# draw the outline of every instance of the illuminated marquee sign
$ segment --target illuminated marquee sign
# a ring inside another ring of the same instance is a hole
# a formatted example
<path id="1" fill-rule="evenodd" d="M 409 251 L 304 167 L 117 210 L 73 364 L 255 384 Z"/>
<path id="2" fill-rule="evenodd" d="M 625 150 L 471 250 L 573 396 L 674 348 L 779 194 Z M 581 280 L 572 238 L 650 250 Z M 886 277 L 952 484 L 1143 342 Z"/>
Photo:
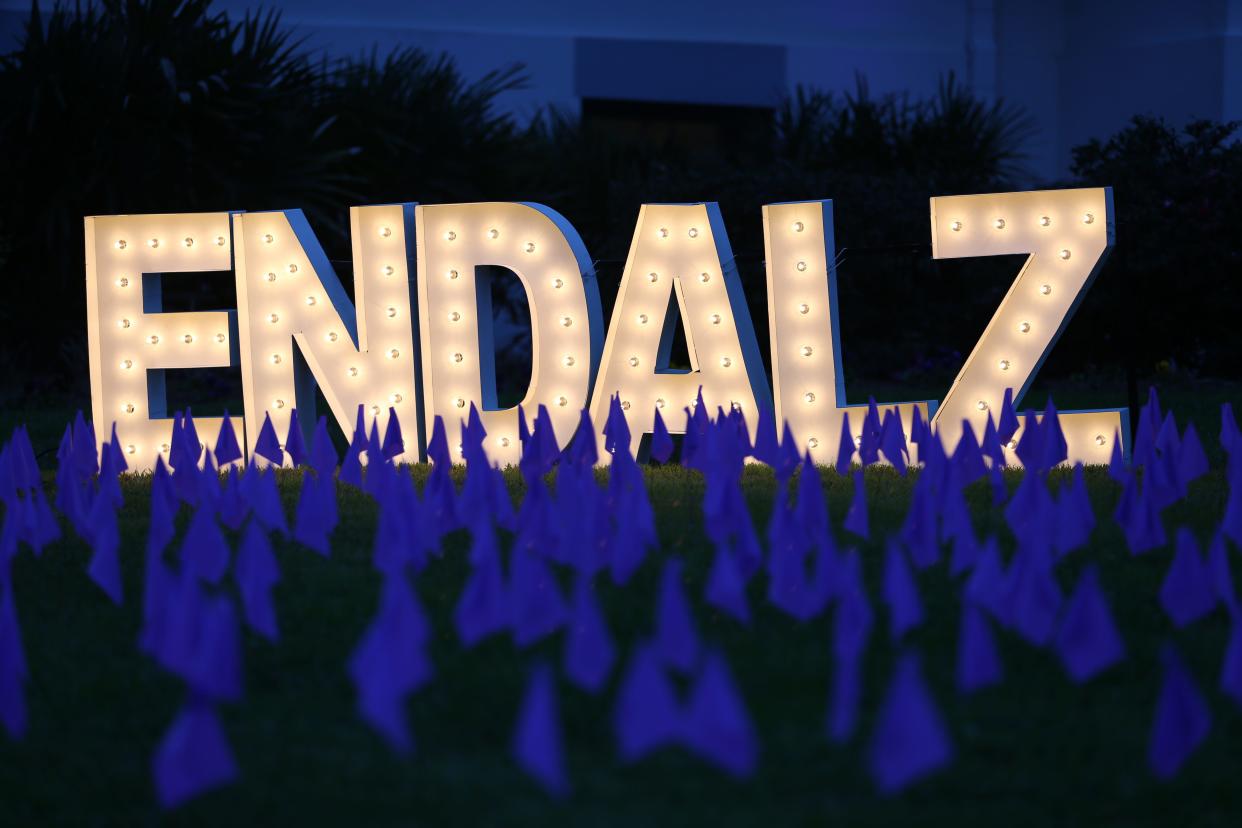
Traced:
<path id="1" fill-rule="evenodd" d="M 115 425 L 132 469 L 150 468 L 172 438 L 162 372 L 175 368 L 240 366 L 243 378 L 245 443 L 252 450 L 266 417 L 283 436 L 296 408 L 302 428 L 310 428 L 317 388 L 343 431 L 352 433 L 358 406 L 383 430 L 392 411 L 406 428 L 405 462 L 418 460 L 435 417 L 443 417 L 453 447 L 472 403 L 482 414 L 491 459 L 505 465 L 519 460 L 518 409 L 496 407 L 488 279 L 497 267 L 516 273 L 527 294 L 532 325 L 532 374 L 523 406 L 530 414 L 545 405 L 559 443 L 570 440 L 585 407 L 600 428 L 616 395 L 636 436 L 651 432 L 657 411 L 676 433 L 700 389 L 711 412 L 738 408 L 754 430 L 761 408 L 769 407 L 817 462 L 834 463 L 847 406 L 840 357 L 832 202 L 814 201 L 763 206 L 772 374 L 771 391 L 720 212 L 714 203 L 642 206 L 606 337 L 592 261 L 571 223 L 547 206 L 521 203 L 434 205 L 397 204 L 351 208 L 354 302 L 349 298 L 301 211 L 110 216 L 85 218 L 89 345 L 94 420 Z M 930 200 L 934 258 L 1025 254 L 1028 258 L 943 401 L 895 403 L 908 432 L 916 410 L 953 447 L 967 421 L 978 435 L 1010 387 L 1019 400 L 1114 244 L 1111 191 L 1105 188 L 939 197 Z M 163 313 L 161 274 L 210 271 L 234 273 L 237 311 Z M 1120 410 L 1062 413 L 1070 461 L 1106 463 L 1122 423 Z M 667 358 L 676 320 L 668 311 L 674 301 L 684 328 L 691 370 L 670 370 Z M 197 431 L 212 446 L 222 421 L 200 418 Z"/>

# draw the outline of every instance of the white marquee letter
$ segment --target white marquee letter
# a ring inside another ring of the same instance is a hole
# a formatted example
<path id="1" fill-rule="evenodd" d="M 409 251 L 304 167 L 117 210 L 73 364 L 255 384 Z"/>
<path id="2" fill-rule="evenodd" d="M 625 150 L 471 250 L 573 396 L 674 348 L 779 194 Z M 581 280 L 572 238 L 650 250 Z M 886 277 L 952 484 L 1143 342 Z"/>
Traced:
<path id="1" fill-rule="evenodd" d="M 236 218 L 236 273 L 248 444 L 254 447 L 266 412 L 270 414 L 279 438 L 286 437 L 291 409 L 298 408 L 300 425 L 308 430 L 314 427 L 314 389 L 317 381 L 336 420 L 347 436 L 353 433 L 358 404 L 364 405 L 367 422 L 377 416 L 382 436 L 391 406 L 403 427 L 405 451 L 397 460 L 411 463 L 419 459 L 416 357 L 411 308 L 408 244 L 414 204 L 350 208 L 356 312 L 301 210 L 245 214 Z M 295 360 L 294 341 L 305 363 L 305 368 Z"/>
<path id="2" fill-rule="evenodd" d="M 699 387 L 713 417 L 717 407 L 739 406 L 754 437 L 760 406 L 769 406 L 770 393 L 741 284 L 718 206 L 714 203 L 678 205 L 642 205 L 621 281 L 605 346 L 600 376 L 592 397 L 591 416 L 598 431 L 604 427 L 612 396 L 619 393 L 632 435 L 631 450 L 636 452 L 641 435 L 652 432 L 657 407 L 671 432 L 684 432 L 683 408 L 695 402 Z M 671 293 L 676 296 L 685 333 L 691 367 L 689 371 L 670 370 L 667 363 L 675 322 L 667 313 Z M 599 438 L 601 459 L 606 460 L 602 434 Z"/>
<path id="3" fill-rule="evenodd" d="M 764 205 L 763 210 L 772 364 L 778 434 L 786 421 L 802 449 L 809 450 L 815 463 L 832 464 L 836 463 L 841 430 L 845 413 L 851 410 L 851 433 L 858 435 L 868 405 L 847 406 L 840 346 L 832 204 L 830 200 Z M 908 402 L 896 404 L 908 439 L 914 410 L 918 408 L 925 423 L 935 402 Z"/>
<path id="4" fill-rule="evenodd" d="M 222 367 L 237 364 L 233 340 L 234 312 L 162 313 L 162 273 L 231 270 L 230 214 L 219 213 L 103 216 L 84 218 L 89 353 L 93 417 L 98 440 L 107 442 L 113 422 L 131 471 L 152 469 L 160 452 L 167 454 L 173 423 L 167 418 L 164 369 Z M 207 446 L 214 446 L 222 418 L 195 418 L 197 432 Z"/>
<path id="5" fill-rule="evenodd" d="M 1013 387 L 1016 406 L 1095 277 L 1114 242 L 1114 219 L 1110 187 L 937 197 L 930 199 L 933 258 L 1027 254 L 1027 259 L 938 410 L 934 422 L 949 448 L 955 445 L 966 419 L 980 435 L 990 413 L 998 417 L 1005 387 Z M 1115 433 L 1123 433 L 1123 414 L 1118 409 L 1064 413 L 1060 417 L 1070 462 L 1108 463 Z M 1020 463 L 1013 451 L 1006 451 L 1010 464 Z"/>
<path id="6" fill-rule="evenodd" d="M 479 289 L 476 267 L 499 266 L 516 273 L 526 291 L 532 327 L 532 367 L 530 385 L 521 405 L 532 419 L 540 402 L 547 405 L 556 437 L 563 446 L 574 433 L 581 409 L 585 407 L 599 362 L 602 322 L 598 288 L 587 251 L 576 231 L 563 216 L 540 204 L 502 202 L 421 206 L 417 208 L 418 288 L 426 423 L 429 435 L 436 414 L 443 418 L 452 451 L 457 452 L 461 424 L 474 402 L 488 435 L 486 449 L 490 459 L 503 465 L 518 463 L 520 449 L 517 407 L 497 410 L 493 369 L 492 321 L 489 291 Z"/>

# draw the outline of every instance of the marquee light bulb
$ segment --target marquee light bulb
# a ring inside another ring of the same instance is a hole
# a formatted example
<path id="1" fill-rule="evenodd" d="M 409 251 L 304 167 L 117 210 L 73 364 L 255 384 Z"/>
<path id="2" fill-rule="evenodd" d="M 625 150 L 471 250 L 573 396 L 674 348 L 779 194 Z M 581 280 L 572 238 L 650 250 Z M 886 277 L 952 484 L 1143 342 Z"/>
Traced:
<path id="1" fill-rule="evenodd" d="M 730 358 L 726 356 L 721 358 L 720 363 L 722 367 L 727 368 L 731 366 L 732 362 Z"/>
<path id="2" fill-rule="evenodd" d="M 379 235 L 384 238 L 390 237 L 392 234 L 391 228 L 384 226 L 379 229 Z"/>
<path id="3" fill-rule="evenodd" d="M 669 237 L 669 232 L 667 228 L 659 228 L 658 234 L 660 238 L 665 239 Z"/>
<path id="4" fill-rule="evenodd" d="M 218 235 L 215 240 L 217 246 L 224 246 L 226 242 L 226 238 L 222 235 Z"/>
<path id="5" fill-rule="evenodd" d="M 627 400 L 621 402 L 621 407 L 625 410 L 630 410 L 632 404 Z M 560 398 L 563 399 L 565 398 Z"/>
<path id="6" fill-rule="evenodd" d="M 192 248 L 194 244 L 194 239 L 191 237 L 187 237 L 183 239 L 183 243 L 186 248 Z"/>
<path id="7" fill-rule="evenodd" d="M 994 221 L 994 225 L 995 229 L 999 230 L 1003 230 L 1007 224 L 1003 218 L 999 218 Z"/>
<path id="8" fill-rule="evenodd" d="M 574 357 L 570 355 L 566 355 L 563 359 L 563 364 L 567 367 L 572 367 L 575 363 Z"/>
<path id="9" fill-rule="evenodd" d="M 155 345 L 159 343 L 160 339 L 158 335 L 150 335 L 149 340 L 150 344 Z"/>
<path id="10" fill-rule="evenodd" d="M 264 243 L 271 245 L 274 241 L 274 235 L 270 233 L 266 233 L 268 234 L 264 234 L 263 239 Z"/>
<path id="11" fill-rule="evenodd" d="M 132 403 L 126 403 L 123 407 L 123 412 L 127 414 L 133 414 L 136 409 L 135 405 Z"/>
<path id="12" fill-rule="evenodd" d="M 396 360 L 400 355 L 399 349 L 393 348 L 388 353 L 389 358 Z"/>
<path id="13" fill-rule="evenodd" d="M 386 310 L 386 314 L 388 318 L 395 318 L 398 312 L 396 306 L 389 306 Z"/>
<path id="14" fill-rule="evenodd" d="M 276 281 L 277 277 L 276 272 L 267 272 L 265 279 L 270 283 Z"/>
<path id="15" fill-rule="evenodd" d="M 959 220 L 956 220 L 951 222 L 950 226 L 952 231 L 957 232 L 961 231 L 963 227 L 963 223 Z"/>
<path id="16" fill-rule="evenodd" d="M 552 281 L 552 287 L 555 289 L 559 289 L 563 288 L 564 284 L 563 279 L 559 278 L 554 278 Z"/>
<path id="17" fill-rule="evenodd" d="M 657 398 L 655 402 L 657 408 L 662 409 L 665 407 L 666 403 L 663 398 Z"/>
<path id="18" fill-rule="evenodd" d="M 123 239 L 120 239 L 115 242 L 115 247 L 120 250 L 123 250 L 127 248 L 127 241 Z"/>
<path id="19" fill-rule="evenodd" d="M 116 280 L 117 286 L 123 288 L 128 287 L 129 283 L 129 279 L 126 277 L 121 277 Z"/>
<path id="20" fill-rule="evenodd" d="M 160 452 L 166 454 L 168 453 L 170 448 L 168 443 L 162 443 L 159 448 Z"/>
<path id="21" fill-rule="evenodd" d="M 498 230 L 499 229 L 491 228 L 488 233 L 489 238 L 494 240 L 499 238 L 500 234 Z"/>
<path id="22" fill-rule="evenodd" d="M 529 254 L 535 252 L 536 246 L 534 242 L 527 242 L 524 248 L 525 252 Z"/>
<path id="23" fill-rule="evenodd" d="M 1082 221 L 1083 223 L 1089 225 L 1093 223 L 1095 219 L 1094 215 L 1089 212 L 1083 214 Z"/>
<path id="24" fill-rule="evenodd" d="M 860 435 L 859 436 L 854 437 L 854 444 L 856 449 L 861 447 L 862 440 Z"/>
<path id="25" fill-rule="evenodd" d="M 704 284 L 708 283 L 710 280 L 710 274 L 706 272 L 702 272 L 699 277 L 700 282 Z"/>
<path id="26" fill-rule="evenodd" d="M 637 356 L 631 356 L 628 361 L 628 364 L 632 367 L 637 367 L 639 364 L 639 360 Z"/>
<path id="27" fill-rule="evenodd" d="M 338 335 L 335 331 L 326 333 L 325 340 L 330 343 L 338 341 Z"/>
<path id="28" fill-rule="evenodd" d="M 808 449 L 814 449 L 818 447 L 819 443 L 817 438 L 812 436 L 808 439 L 807 443 Z"/>
<path id="29" fill-rule="evenodd" d="M 1061 249 L 1059 253 L 1059 257 L 1063 260 L 1068 260 L 1071 256 L 1070 250 L 1066 249 Z"/>
<path id="30" fill-rule="evenodd" d="M 454 352 L 451 357 L 452 362 L 457 363 L 461 363 L 464 359 L 464 355 L 459 352 Z"/>
<path id="31" fill-rule="evenodd" d="M 800 272 L 805 272 L 807 269 L 807 263 L 804 261 L 799 261 L 796 265 L 796 269 Z"/>
<path id="32" fill-rule="evenodd" d="M 1018 330 L 1023 333 L 1029 333 L 1031 329 L 1030 323 L 1026 321 L 1021 321 L 1018 326 Z"/>
<path id="33" fill-rule="evenodd" d="M 1006 359 L 1001 359 L 998 363 L 999 370 L 1006 371 L 1010 368 L 1010 361 Z"/>
<path id="34" fill-rule="evenodd" d="M 370 406 L 370 410 L 373 416 L 373 417 L 377 417 L 381 410 L 379 405 L 373 404 Z"/>
<path id="35" fill-rule="evenodd" d="M 399 393 L 394 393 L 389 396 L 389 400 L 391 404 L 395 405 L 401 403 L 404 397 Z"/>
<path id="36" fill-rule="evenodd" d="M 285 402 L 282 398 L 273 400 L 273 404 L 276 409 L 283 409 L 285 406 Z"/>
<path id="37" fill-rule="evenodd" d="M 709 320 L 712 325 L 719 325 L 722 319 L 721 315 L 713 313 L 709 316 Z"/>
<path id="38" fill-rule="evenodd" d="M 814 392 L 806 392 L 803 397 L 804 401 L 809 404 L 814 402 L 816 398 Z"/>
<path id="39" fill-rule="evenodd" d="M 976 408 L 980 411 L 987 411 L 988 407 L 987 403 L 983 400 L 979 400 L 976 404 Z"/>
<path id="40" fill-rule="evenodd" d="M 279 315 L 273 312 L 269 314 L 268 318 L 269 324 L 276 324 L 279 320 Z"/>
<path id="41" fill-rule="evenodd" d="M 132 368 L 133 364 L 132 360 L 128 359 L 121 360 L 120 367 L 123 369 L 128 370 Z"/>
<path id="42" fill-rule="evenodd" d="M 688 236 L 693 239 L 693 238 L 697 238 L 698 234 L 698 229 L 694 227 L 690 227 L 688 231 Z"/>
<path id="43" fill-rule="evenodd" d="M 1105 436 L 1101 434 L 1097 434 L 1095 438 L 1095 442 L 1097 446 L 1103 446 L 1106 444 L 1106 440 Z"/>
<path id="44" fill-rule="evenodd" d="M 118 325 L 121 329 L 126 329 L 130 328 L 132 324 L 130 320 L 126 318 L 119 320 Z"/>
<path id="45" fill-rule="evenodd" d="M 565 316 L 560 319 L 562 327 L 570 327 L 572 324 L 572 320 L 569 316 Z"/>
<path id="46" fill-rule="evenodd" d="M 1040 293 L 1043 295 L 1050 295 L 1052 291 L 1051 285 L 1047 284 L 1043 284 L 1040 289 Z"/>
<path id="47" fill-rule="evenodd" d="M 1039 222 L 1040 226 L 1045 227 L 1051 226 L 1052 221 L 1050 217 L 1045 215 L 1040 218 Z"/>
<path id="48" fill-rule="evenodd" d="M 275 353 L 271 355 L 270 360 L 272 364 L 280 364 L 282 360 L 281 355 Z"/>
<path id="49" fill-rule="evenodd" d="M 308 306 L 315 306 L 317 301 L 315 296 L 307 296 L 305 301 Z"/>
<path id="50" fill-rule="evenodd" d="M 192 344 L 194 337 L 190 334 L 184 334 L 183 341 L 187 344 Z"/>
<path id="51" fill-rule="evenodd" d="M 457 280 L 459 277 L 459 272 L 455 269 L 451 269 L 446 273 L 448 280 Z"/>
<path id="52" fill-rule="evenodd" d="M 658 281 L 658 274 L 654 272 L 650 272 L 648 275 L 648 281 L 653 284 Z"/>
<path id="53" fill-rule="evenodd" d="M 509 437 L 501 437 L 499 440 L 499 444 L 503 447 L 508 447 L 511 441 Z"/>
<path id="54" fill-rule="evenodd" d="M 649 318 L 647 314 L 638 314 L 637 320 L 640 325 L 646 325 Z"/>
<path id="55" fill-rule="evenodd" d="M 801 315 L 804 315 L 808 314 L 810 309 L 808 304 L 803 303 L 798 306 L 798 310 Z"/>
<path id="56" fill-rule="evenodd" d="M 813 351 L 812 347 L 808 345 L 801 348 L 801 353 L 803 357 L 808 357 L 812 355 Z"/>
<path id="57" fill-rule="evenodd" d="M 133 444 L 127 444 L 126 449 L 126 453 L 132 455 L 136 453 L 136 446 Z"/>
<path id="58" fill-rule="evenodd" d="M 792 224 L 792 228 L 794 232 L 803 232 L 805 228 L 805 224 L 801 221 L 796 221 Z"/>
<path id="59" fill-rule="evenodd" d="M 224 333 L 217 333 L 215 338 L 217 342 L 222 344 L 226 341 L 226 337 Z"/>
<path id="60" fill-rule="evenodd" d="M 445 233 L 444 237 L 446 241 L 453 241 L 458 237 L 455 231 L 450 230 Z"/>
<path id="61" fill-rule="evenodd" d="M 357 367 L 352 366 L 348 368 L 347 373 L 349 377 L 356 377 L 359 375 L 359 371 Z"/>
<path id="62" fill-rule="evenodd" d="M 148 242 L 149 247 L 155 249 L 159 247 L 160 243 L 158 238 L 151 238 Z"/>
<path id="63" fill-rule="evenodd" d="M 457 397 L 454 401 L 455 407 L 460 408 L 465 408 L 465 401 L 462 397 Z"/>
<path id="64" fill-rule="evenodd" d="M 382 272 L 386 276 L 392 276 L 395 272 L 394 266 L 389 265 L 385 265 Z"/>
<path id="65" fill-rule="evenodd" d="M 453 322 L 457 322 L 461 320 L 461 316 L 460 312 L 456 311 L 452 311 L 449 315 L 449 321 Z"/>
<path id="66" fill-rule="evenodd" d="M 287 269 L 290 274 L 295 274 L 298 272 L 299 268 L 296 263 L 290 263 Z"/>

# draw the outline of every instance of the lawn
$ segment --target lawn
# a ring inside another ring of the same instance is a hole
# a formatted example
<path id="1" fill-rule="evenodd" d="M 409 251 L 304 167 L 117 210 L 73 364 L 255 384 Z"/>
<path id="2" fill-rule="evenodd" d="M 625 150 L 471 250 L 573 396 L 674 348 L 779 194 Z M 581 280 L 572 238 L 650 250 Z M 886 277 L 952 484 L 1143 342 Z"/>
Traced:
<path id="1" fill-rule="evenodd" d="M 866 471 L 873 539 L 859 547 L 877 618 L 865 664 L 865 702 L 859 732 L 844 747 L 831 744 L 825 732 L 831 665 L 829 616 L 799 623 L 766 604 L 763 575 L 749 584 L 753 621 L 746 627 L 701 601 L 712 550 L 701 525 L 702 476 L 677 466 L 645 469 L 662 545 L 624 589 L 597 578 L 597 591 L 622 657 L 605 691 L 595 697 L 559 680 L 558 691 L 572 795 L 553 800 L 522 772 L 509 754 L 515 719 L 531 666 L 562 660 L 560 634 L 524 651 L 503 635 L 463 650 L 451 614 L 468 572 L 465 531 L 449 536 L 441 557 L 416 579 L 417 592 L 432 621 L 435 679 L 411 697 L 408 707 L 416 751 L 401 759 L 357 716 L 345 663 L 376 609 L 381 578 L 370 562 L 376 506 L 359 491 L 338 483 L 342 517 L 328 560 L 288 540 L 276 546 L 283 578 L 275 591 L 282 637 L 275 645 L 246 633 L 244 700 L 220 708 L 242 774 L 238 781 L 163 814 L 157 804 L 150 769 L 154 749 L 184 700 L 184 686 L 137 649 L 150 478 L 126 476 L 121 521 L 125 605 L 116 608 L 85 575 L 89 549 L 74 536 L 36 558 L 25 548 L 14 562 L 14 587 L 29 666 L 30 729 L 18 743 L 0 731 L 0 824 L 170 824 L 820 825 L 1239 825 L 1242 817 L 1242 710 L 1216 689 L 1230 624 L 1222 611 L 1177 632 L 1156 599 L 1172 554 L 1167 548 L 1132 557 L 1111 515 L 1121 490 L 1101 467 L 1087 470 L 1090 495 L 1099 523 L 1089 548 L 1070 554 L 1057 568 L 1067 594 L 1086 563 L 1095 562 L 1127 646 L 1125 661 L 1082 687 L 1068 681 L 1055 655 L 999 630 L 1006 680 L 998 687 L 961 697 L 953 684 L 962 587 L 942 565 L 917 575 L 928 621 L 894 647 L 878 592 L 885 537 L 902 525 L 913 482 L 881 467 Z M 611 723 L 616 687 L 632 644 L 651 633 L 660 560 L 680 555 L 701 638 L 723 649 L 760 737 L 760 764 L 754 778 L 738 781 L 679 748 L 666 750 L 630 766 L 619 761 Z M 866 740 L 897 655 L 916 650 L 955 745 L 952 765 L 893 798 L 879 795 L 865 770 Z M 1160 783 L 1148 771 L 1147 748 L 1160 681 L 1159 648 L 1173 641 L 1212 707 L 1212 733 L 1174 780 Z M 1181 421 L 1195 420 L 1214 468 L 1163 515 L 1168 532 L 1187 525 L 1204 544 L 1220 521 L 1227 492 L 1217 438 L 1219 401 L 1242 396 L 1233 386 L 1164 396 Z M 970 488 L 975 529 L 1012 549 L 1012 539 L 983 482 Z M 743 487 L 761 533 L 770 512 L 775 484 L 768 468 L 754 466 L 744 472 Z M 851 481 L 825 469 L 823 482 L 838 542 L 851 542 L 840 526 L 853 494 Z M 65 418 L 29 415 L 37 450 L 53 445 Z M 280 487 L 291 517 L 300 484 L 285 473 Z M 24 413 L 9 409 L 0 420 L 4 435 Z M 510 492 L 520 499 L 523 482 L 512 472 Z M 1022 473 L 1008 472 L 1011 490 Z"/>

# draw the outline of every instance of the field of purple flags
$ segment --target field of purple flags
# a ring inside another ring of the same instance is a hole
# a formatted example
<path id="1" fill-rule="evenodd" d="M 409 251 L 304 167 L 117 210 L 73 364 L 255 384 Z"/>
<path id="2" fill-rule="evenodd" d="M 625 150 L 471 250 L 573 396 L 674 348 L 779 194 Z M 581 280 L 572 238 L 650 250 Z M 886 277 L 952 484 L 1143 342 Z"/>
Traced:
<path id="1" fill-rule="evenodd" d="M 753 444 L 740 413 L 688 408 L 676 441 L 659 415 L 647 465 L 630 459 L 636 441 L 616 400 L 603 429 L 612 464 L 601 471 L 594 439 L 559 442 L 543 409 L 521 419 L 522 463 L 507 471 L 490 464 L 475 409 L 463 425 L 464 467 L 453 467 L 443 422 L 431 430 L 426 467 L 394 466 L 405 440 L 395 414 L 383 432 L 360 413 L 342 452 L 321 417 L 307 442 L 296 418 L 283 436 L 266 420 L 248 464 L 228 419 L 215 446 L 201 446 L 190 411 L 176 415 L 170 450 L 151 475 L 131 475 L 114 431 L 104 440 L 79 413 L 41 468 L 26 429 L 17 428 L 0 450 L 0 779 L 6 802 L 28 795 L 35 815 L 40 784 L 75 784 L 37 769 L 48 753 L 91 740 L 63 773 L 89 777 L 111 749 L 125 778 L 129 814 L 229 805 L 246 791 L 252 817 L 275 807 L 255 791 L 300 790 L 298 768 L 331 743 L 338 766 L 316 788 L 368 776 L 378 786 L 434 780 L 463 796 L 484 777 L 508 780 L 501 791 L 552 809 L 633 796 L 614 813 L 642 813 L 643 789 L 804 799 L 847 788 L 852 807 L 891 808 L 924 790 L 991 796 L 978 768 L 1000 765 L 1036 785 L 1062 763 L 1113 766 L 1128 786 L 1180 785 L 1242 767 L 1242 625 L 1233 573 L 1242 544 L 1242 437 L 1228 403 L 1210 436 L 1165 410 L 1153 391 L 1139 418 L 1130 458 L 1116 452 L 1108 468 L 1069 468 L 1055 408 L 1019 416 L 1008 399 L 996 422 L 948 447 L 917 416 L 908 443 L 897 415 L 873 404 L 842 431 L 837 468 L 816 467 L 769 417 L 761 417 Z M 1023 422 L 1019 470 L 1005 469 L 1002 448 Z M 1233 764 L 1194 762 L 1213 743 Z M 579 433 L 595 430 L 584 411 Z"/>

